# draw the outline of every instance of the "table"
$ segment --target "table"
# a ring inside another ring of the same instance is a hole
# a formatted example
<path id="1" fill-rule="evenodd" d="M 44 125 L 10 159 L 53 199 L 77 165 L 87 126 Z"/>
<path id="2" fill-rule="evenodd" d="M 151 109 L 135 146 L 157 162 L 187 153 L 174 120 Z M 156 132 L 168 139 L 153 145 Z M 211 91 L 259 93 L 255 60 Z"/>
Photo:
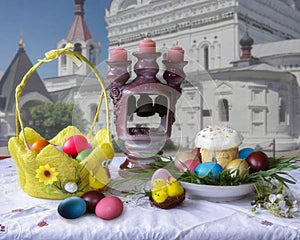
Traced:
<path id="1" fill-rule="evenodd" d="M 160 209 L 150 205 L 148 198 L 139 200 L 134 197 L 124 199 L 124 210 L 121 216 L 112 220 L 103 220 L 92 214 L 88 214 L 73 220 L 64 219 L 57 212 L 57 207 L 61 200 L 47 200 L 30 197 L 19 188 L 15 166 L 12 158 L 0 160 L 0 186 L 1 190 L 0 199 L 0 239 L 10 240 L 17 239 L 39 240 L 88 239 L 119 239 L 123 240 L 146 239 L 223 239 L 256 239 L 281 239 L 300 239 L 300 214 L 296 212 L 296 217 L 291 219 L 278 218 L 265 211 L 254 214 L 250 211 L 251 207 L 250 203 L 253 196 L 249 195 L 245 198 L 231 202 L 215 203 L 203 200 L 195 200 L 187 199 L 177 208 L 166 210 Z M 110 167 L 113 176 L 123 159 L 115 157 Z M 300 186 L 296 184 L 290 188 L 299 202 L 300 199 Z M 293 176 L 300 180 L 300 171 L 293 171 Z"/>

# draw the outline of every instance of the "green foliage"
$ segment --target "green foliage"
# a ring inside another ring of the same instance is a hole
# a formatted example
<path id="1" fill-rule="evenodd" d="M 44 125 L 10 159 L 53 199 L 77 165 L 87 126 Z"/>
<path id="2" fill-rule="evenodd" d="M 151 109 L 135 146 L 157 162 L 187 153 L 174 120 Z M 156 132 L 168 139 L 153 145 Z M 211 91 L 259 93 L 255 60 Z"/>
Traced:
<path id="1" fill-rule="evenodd" d="M 156 170 L 162 168 L 167 169 L 171 173 L 173 177 L 177 178 L 179 181 L 197 184 L 213 185 L 220 186 L 233 186 L 250 183 L 255 183 L 263 181 L 270 178 L 273 178 L 285 186 L 287 183 L 294 184 L 296 181 L 289 173 L 290 170 L 298 169 L 300 167 L 300 163 L 298 162 L 297 158 L 269 158 L 270 165 L 268 171 L 262 171 L 251 173 L 247 170 L 241 178 L 238 170 L 224 170 L 219 174 L 217 178 L 212 178 L 209 176 L 203 177 L 199 176 L 193 171 L 180 172 L 174 163 L 172 157 L 158 156 L 162 159 L 156 159 L 148 168 L 142 169 L 137 173 L 126 179 L 123 179 L 122 183 L 134 179 L 138 179 L 142 181 L 149 181 Z M 138 169 L 132 169 L 136 171 Z M 128 171 L 131 172 L 130 168 Z"/>
<path id="2" fill-rule="evenodd" d="M 50 139 L 56 135 L 60 131 L 64 128 L 71 125 L 75 126 L 81 130 L 85 130 L 87 123 L 85 119 L 83 119 L 83 114 L 81 110 L 75 105 L 61 102 L 57 102 L 55 103 L 44 103 L 34 106 L 29 109 L 30 115 L 30 120 L 29 126 L 36 130 L 38 133 L 47 139 Z"/>

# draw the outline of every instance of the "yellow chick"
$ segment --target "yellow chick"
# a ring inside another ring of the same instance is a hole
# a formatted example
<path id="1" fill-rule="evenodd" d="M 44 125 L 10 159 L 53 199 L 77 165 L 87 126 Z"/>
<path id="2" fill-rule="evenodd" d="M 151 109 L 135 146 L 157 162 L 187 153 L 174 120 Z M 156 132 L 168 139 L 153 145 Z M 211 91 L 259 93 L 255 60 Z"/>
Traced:
<path id="1" fill-rule="evenodd" d="M 152 189 L 152 197 L 155 202 L 159 203 L 163 203 L 168 197 L 167 193 L 166 192 L 162 190 L 158 190 L 154 191 Z"/>
<path id="2" fill-rule="evenodd" d="M 111 158 L 113 157 L 113 152 L 114 154 L 113 148 L 111 148 L 109 144 L 104 143 L 104 144 L 97 146 L 90 154 L 90 155 L 80 162 L 89 172 L 89 184 L 92 188 L 97 189 L 102 189 L 106 187 L 106 186 L 110 181 L 110 175 L 108 167 L 108 163 Z"/>
<path id="3" fill-rule="evenodd" d="M 165 180 L 162 178 L 158 178 L 154 180 L 152 184 L 152 190 L 154 191 L 161 190 L 167 192 L 167 188 Z"/>
<path id="4" fill-rule="evenodd" d="M 184 193 L 184 189 L 183 188 L 180 184 L 175 178 L 171 177 L 169 177 L 169 179 L 167 181 L 167 192 L 168 196 L 172 197 L 173 196 L 178 196 L 183 194 Z"/>

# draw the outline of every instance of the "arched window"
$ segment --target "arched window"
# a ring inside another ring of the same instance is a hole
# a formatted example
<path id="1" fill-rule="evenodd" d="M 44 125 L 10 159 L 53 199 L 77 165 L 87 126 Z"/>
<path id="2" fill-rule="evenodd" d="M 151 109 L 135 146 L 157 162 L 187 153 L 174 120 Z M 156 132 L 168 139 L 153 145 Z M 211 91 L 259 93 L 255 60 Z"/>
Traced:
<path id="1" fill-rule="evenodd" d="M 74 51 L 81 53 L 82 53 L 82 45 L 79 43 L 75 43 L 74 46 Z"/>
<path id="2" fill-rule="evenodd" d="M 94 66 L 96 64 L 95 57 L 95 49 L 93 45 L 90 45 L 89 48 L 89 60 Z"/>
<path id="3" fill-rule="evenodd" d="M 68 60 L 66 60 L 66 56 L 67 55 L 63 54 L 61 56 L 61 63 L 62 65 L 66 65 L 66 61 Z M 65 44 L 64 44 L 60 47 L 63 48 L 67 45 Z"/>
<path id="4" fill-rule="evenodd" d="M 228 122 L 229 120 L 229 104 L 227 99 L 220 99 L 218 102 L 219 118 L 220 121 L 223 122 Z"/>
<path id="5" fill-rule="evenodd" d="M 285 123 L 286 121 L 286 114 L 287 110 L 286 108 L 286 104 L 285 100 L 281 99 L 280 101 L 279 112 L 279 123 Z"/>
<path id="6" fill-rule="evenodd" d="M 208 45 L 205 45 L 203 48 L 203 61 L 204 67 L 207 71 L 209 68 L 209 49 Z"/>

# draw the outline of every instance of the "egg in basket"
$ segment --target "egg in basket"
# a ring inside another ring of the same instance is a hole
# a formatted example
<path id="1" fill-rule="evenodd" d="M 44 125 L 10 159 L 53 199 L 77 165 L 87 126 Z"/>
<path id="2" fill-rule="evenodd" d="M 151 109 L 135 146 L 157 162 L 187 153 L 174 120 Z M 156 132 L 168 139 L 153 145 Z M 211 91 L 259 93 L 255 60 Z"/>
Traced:
<path id="1" fill-rule="evenodd" d="M 85 192 L 94 189 L 100 189 L 104 190 L 110 181 L 110 177 L 107 163 L 114 157 L 114 153 L 109 123 L 108 98 L 106 94 L 104 82 L 98 72 L 90 62 L 83 56 L 80 53 L 70 50 L 74 45 L 68 43 L 65 48 L 53 50 L 46 53 L 44 59 L 40 60 L 26 73 L 21 82 L 16 88 L 15 98 L 16 102 L 16 136 L 9 139 L 8 148 L 11 155 L 16 164 L 20 187 L 28 194 L 34 197 L 49 199 L 62 199 L 76 195 L 80 196 Z M 58 58 L 58 57 L 63 54 L 72 59 L 76 65 L 80 65 L 82 61 L 86 63 L 96 76 L 101 86 L 102 90 L 94 120 L 89 132 L 85 137 L 75 126 L 69 126 L 62 130 L 53 138 L 49 140 L 45 139 L 33 129 L 28 127 L 24 127 L 19 106 L 19 102 L 22 91 L 26 84 L 27 80 L 40 65 Z M 92 134 L 101 106 L 104 97 L 106 110 L 106 128 L 101 129 L 94 135 Z M 85 150 L 88 154 L 82 154 Z"/>

